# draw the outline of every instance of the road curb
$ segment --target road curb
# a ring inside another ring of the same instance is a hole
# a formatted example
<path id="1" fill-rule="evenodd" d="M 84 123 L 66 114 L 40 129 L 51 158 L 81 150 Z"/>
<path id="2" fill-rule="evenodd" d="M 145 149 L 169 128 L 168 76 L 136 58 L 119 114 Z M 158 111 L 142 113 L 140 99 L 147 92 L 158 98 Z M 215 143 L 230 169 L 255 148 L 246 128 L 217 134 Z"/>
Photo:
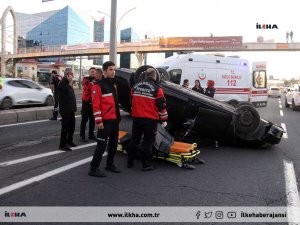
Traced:
<path id="1" fill-rule="evenodd" d="M 17 109 L 0 111 L 0 125 L 4 125 L 13 123 L 24 122 L 39 120 L 51 118 L 53 114 L 53 106 L 46 106 L 44 107 L 37 107 L 21 109 Z M 79 115 L 81 112 L 81 105 L 77 105 L 77 110 L 76 115 Z"/>

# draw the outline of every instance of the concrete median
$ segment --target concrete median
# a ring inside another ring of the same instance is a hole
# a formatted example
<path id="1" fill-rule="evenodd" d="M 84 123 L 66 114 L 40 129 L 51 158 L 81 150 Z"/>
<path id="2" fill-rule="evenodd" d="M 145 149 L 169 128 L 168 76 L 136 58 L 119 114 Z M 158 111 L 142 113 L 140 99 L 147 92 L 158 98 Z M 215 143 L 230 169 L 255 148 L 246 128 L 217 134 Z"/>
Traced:
<path id="1" fill-rule="evenodd" d="M 12 123 L 16 123 L 18 120 L 18 116 L 16 112 L 14 111 L 16 110 L 7 110 L 5 111 L 0 111 L 0 125 L 8 124 Z"/>
<path id="2" fill-rule="evenodd" d="M 45 107 L 41 107 L 25 108 L 21 109 L 5 110 L 0 111 L 0 125 L 22 122 L 32 121 L 46 119 L 52 117 L 53 113 L 53 106 L 47 106 Z M 76 115 L 79 115 L 81 112 L 81 104 L 77 106 L 77 110 Z"/>

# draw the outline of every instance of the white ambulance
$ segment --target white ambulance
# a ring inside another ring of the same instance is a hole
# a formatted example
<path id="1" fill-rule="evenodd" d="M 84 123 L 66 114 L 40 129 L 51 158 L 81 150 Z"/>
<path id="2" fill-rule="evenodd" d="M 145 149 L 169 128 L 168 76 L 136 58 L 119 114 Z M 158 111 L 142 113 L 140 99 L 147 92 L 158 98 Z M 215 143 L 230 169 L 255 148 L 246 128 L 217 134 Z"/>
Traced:
<path id="1" fill-rule="evenodd" d="M 208 55 L 203 55 L 195 53 L 189 53 L 185 54 L 180 54 L 173 56 L 167 58 L 156 67 L 163 68 L 169 73 L 170 81 L 182 85 L 184 78 L 189 80 L 190 89 L 194 86 L 194 81 L 199 80 L 203 88 L 206 88 L 208 80 L 213 80 L 215 83 L 216 92 L 215 93 L 214 98 L 221 101 L 228 102 L 229 104 L 236 105 L 242 102 L 250 102 L 257 106 L 266 106 L 267 97 L 266 86 L 266 66 L 262 66 L 263 62 L 258 63 L 256 67 L 255 66 L 252 74 L 250 71 L 249 62 L 236 56 L 226 57 L 220 54 Z"/>

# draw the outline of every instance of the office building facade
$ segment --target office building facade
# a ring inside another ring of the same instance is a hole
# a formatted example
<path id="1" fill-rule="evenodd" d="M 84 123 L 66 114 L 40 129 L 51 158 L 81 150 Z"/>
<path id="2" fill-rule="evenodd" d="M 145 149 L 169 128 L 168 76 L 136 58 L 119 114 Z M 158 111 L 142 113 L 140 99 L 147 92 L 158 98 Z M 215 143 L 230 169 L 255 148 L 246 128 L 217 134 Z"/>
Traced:
<path id="1" fill-rule="evenodd" d="M 40 46 L 73 44 L 84 43 L 90 42 L 90 35 L 89 28 L 81 18 L 69 6 L 62 8 L 64 9 L 34 14 L 17 13 L 17 18 L 19 25 L 17 32 L 19 37 L 19 47 L 27 47 Z"/>

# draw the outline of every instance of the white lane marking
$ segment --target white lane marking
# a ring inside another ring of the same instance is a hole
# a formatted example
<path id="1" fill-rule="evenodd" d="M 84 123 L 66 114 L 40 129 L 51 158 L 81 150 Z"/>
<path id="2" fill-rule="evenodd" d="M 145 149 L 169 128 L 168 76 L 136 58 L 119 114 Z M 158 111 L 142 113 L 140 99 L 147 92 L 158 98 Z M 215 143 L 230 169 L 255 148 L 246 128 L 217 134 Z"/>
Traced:
<path id="1" fill-rule="evenodd" d="M 282 138 L 288 138 L 288 135 L 285 123 L 281 123 L 281 127 L 284 129 L 285 133 L 284 132 Z"/>
<path id="2" fill-rule="evenodd" d="M 0 167 L 5 167 L 11 165 L 17 164 L 23 162 L 29 161 L 40 158 L 57 154 L 65 153 L 65 152 L 60 150 L 56 150 L 51 152 L 35 155 L 31 156 L 15 160 L 5 162 L 1 163 L 0 162 Z M 92 143 L 71 148 L 72 150 L 76 150 L 96 145 L 96 142 L 95 142 L 93 143 Z"/>
<path id="3" fill-rule="evenodd" d="M 89 158 L 86 158 L 76 162 L 70 164 L 51 171 L 45 173 L 31 178 L 26 180 L 21 181 L 11 185 L 5 187 L 0 189 L 0 196 L 4 194 L 15 190 L 33 183 L 36 182 L 40 181 L 47 178 L 63 172 L 81 165 L 91 161 L 92 157 L 87 157 Z"/>
<path id="4" fill-rule="evenodd" d="M 280 110 L 280 116 L 284 116 L 283 112 L 284 111 Z"/>
<path id="5" fill-rule="evenodd" d="M 282 106 L 283 105 L 279 104 L 279 108 L 282 108 Z"/>
<path id="6" fill-rule="evenodd" d="M 279 97 L 278 101 L 279 99 L 279 103 L 281 103 L 281 99 Z"/>
<path id="7" fill-rule="evenodd" d="M 44 122 L 49 121 L 51 120 L 47 119 L 45 120 L 38 120 L 26 122 L 16 123 L 4 125 L 1 125 L 0 128 L 7 127 L 22 125 L 31 124 Z M 77 116 L 74 117 L 76 118 L 81 117 L 81 115 L 77 115 Z M 61 118 L 58 118 L 59 121 Z"/>
<path id="8" fill-rule="evenodd" d="M 289 161 L 283 161 L 284 165 L 284 169 L 285 181 L 286 191 L 288 211 L 288 218 L 289 224 L 294 224 L 290 222 L 299 222 L 300 220 L 300 211 L 298 207 L 300 207 L 300 201 L 295 172 L 293 163 Z"/>

